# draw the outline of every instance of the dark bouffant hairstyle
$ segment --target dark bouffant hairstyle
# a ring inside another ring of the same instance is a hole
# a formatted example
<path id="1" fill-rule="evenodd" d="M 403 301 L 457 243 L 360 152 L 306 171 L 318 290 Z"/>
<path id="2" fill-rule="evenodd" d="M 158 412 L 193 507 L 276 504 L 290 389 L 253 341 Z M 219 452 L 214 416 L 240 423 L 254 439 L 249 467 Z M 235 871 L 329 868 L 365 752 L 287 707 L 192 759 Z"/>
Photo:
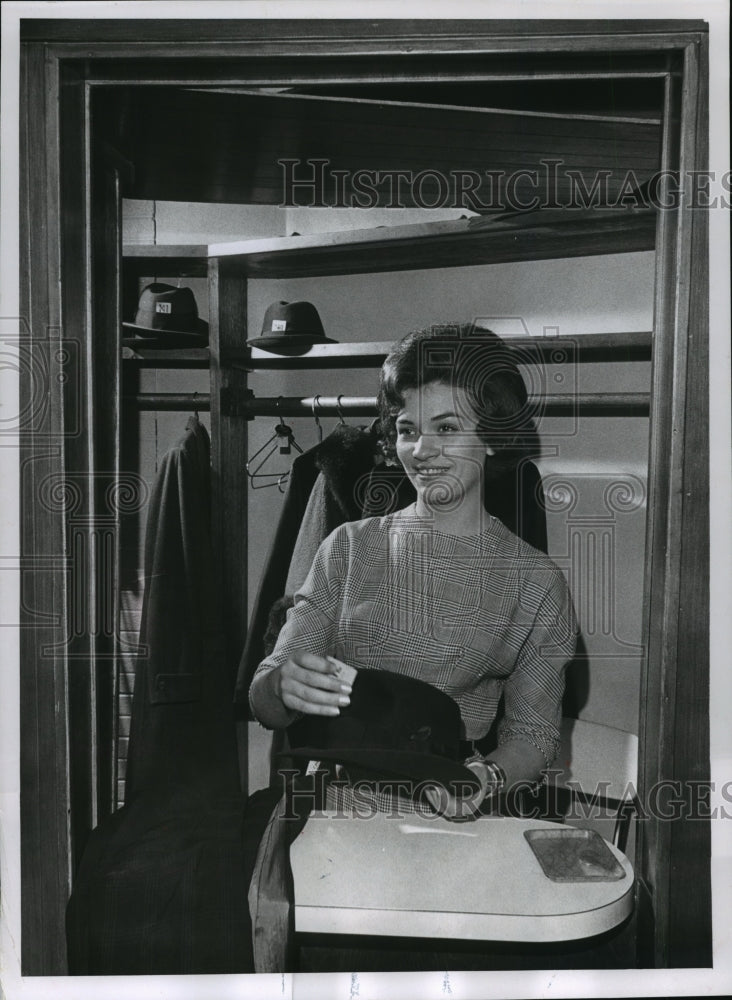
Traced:
<path id="1" fill-rule="evenodd" d="M 436 325 L 411 333 L 395 345 L 382 366 L 378 398 L 380 425 L 384 452 L 389 459 L 396 456 L 396 417 L 404 404 L 404 391 L 436 382 L 463 388 L 478 418 L 478 435 L 496 454 L 486 462 L 486 471 L 498 474 L 516 465 L 520 458 L 536 451 L 536 433 L 528 404 L 526 387 L 517 367 L 514 354 L 499 336 L 488 330 L 478 329 L 471 324 Z"/>

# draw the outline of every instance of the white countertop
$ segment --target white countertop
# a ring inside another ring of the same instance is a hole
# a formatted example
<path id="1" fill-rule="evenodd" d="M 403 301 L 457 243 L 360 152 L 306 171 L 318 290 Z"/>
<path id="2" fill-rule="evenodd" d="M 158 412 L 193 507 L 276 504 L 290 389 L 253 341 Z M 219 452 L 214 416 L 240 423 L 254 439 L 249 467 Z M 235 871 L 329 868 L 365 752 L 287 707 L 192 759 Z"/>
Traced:
<path id="1" fill-rule="evenodd" d="M 558 830 L 557 824 L 527 819 L 484 817 L 472 823 L 454 824 L 442 819 L 413 816 L 396 820 L 382 813 L 368 819 L 338 817 L 314 812 L 290 850 L 294 880 L 296 930 L 302 932 L 448 938 L 470 940 L 542 942 L 569 940 L 593 936 L 618 925 L 632 911 L 634 874 L 629 859 L 612 845 L 607 845 L 624 868 L 624 877 L 616 881 L 554 882 L 546 876 L 523 834 L 527 830 Z"/>

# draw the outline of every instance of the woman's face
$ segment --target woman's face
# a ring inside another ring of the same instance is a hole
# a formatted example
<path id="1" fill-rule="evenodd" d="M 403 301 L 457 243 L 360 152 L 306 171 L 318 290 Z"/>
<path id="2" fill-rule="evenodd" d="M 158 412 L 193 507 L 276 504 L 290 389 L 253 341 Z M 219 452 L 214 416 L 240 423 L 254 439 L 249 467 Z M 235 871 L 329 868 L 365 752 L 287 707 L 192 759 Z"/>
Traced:
<path id="1" fill-rule="evenodd" d="M 453 509 L 460 503 L 480 498 L 485 456 L 494 453 L 477 434 L 478 418 L 464 390 L 441 382 L 433 382 L 404 392 L 404 404 L 396 419 L 397 440 L 396 447 L 397 455 L 423 503 L 432 508 Z"/>

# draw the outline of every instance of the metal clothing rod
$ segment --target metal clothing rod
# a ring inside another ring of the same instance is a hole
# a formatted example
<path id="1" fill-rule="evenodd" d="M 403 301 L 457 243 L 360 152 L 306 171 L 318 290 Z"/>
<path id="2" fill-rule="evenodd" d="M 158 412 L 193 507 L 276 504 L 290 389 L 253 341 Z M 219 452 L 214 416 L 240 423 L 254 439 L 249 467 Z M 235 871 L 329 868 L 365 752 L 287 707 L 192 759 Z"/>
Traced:
<path id="1" fill-rule="evenodd" d="M 241 401 L 240 408 L 245 415 L 254 416 L 285 416 L 292 417 L 337 416 L 341 413 L 356 416 L 374 416 L 378 405 L 375 396 L 356 397 L 343 395 L 339 396 L 317 395 L 313 397 L 254 397 Z"/>
<path id="2" fill-rule="evenodd" d="M 210 411 L 210 393 L 180 393 L 176 394 L 152 393 L 142 393 L 123 397 L 123 402 L 133 404 L 138 410 L 151 411 Z"/>
<path id="3" fill-rule="evenodd" d="M 254 397 L 236 400 L 236 414 L 250 419 L 257 416 L 288 417 L 343 416 L 373 416 L 376 412 L 376 397 L 338 396 L 317 396 L 311 397 Z M 536 415 L 559 416 L 586 415 L 604 416 L 645 415 L 649 413 L 650 393 L 581 393 L 577 394 L 554 394 L 547 396 L 529 396 L 529 403 Z M 210 393 L 204 393 L 142 393 L 124 397 L 125 401 L 133 403 L 138 410 L 157 411 L 210 411 Z"/>
<path id="4" fill-rule="evenodd" d="M 238 409 L 241 414 L 247 416 L 276 416 L 299 417 L 351 415 L 358 416 L 373 416 L 376 412 L 376 397 L 327 396 L 303 397 L 253 397 L 239 402 Z M 544 414 L 554 416 L 580 414 L 593 415 L 648 415 L 650 403 L 650 393 L 581 393 L 577 394 L 553 394 L 549 396 L 529 396 L 529 403 L 538 415 Z"/>

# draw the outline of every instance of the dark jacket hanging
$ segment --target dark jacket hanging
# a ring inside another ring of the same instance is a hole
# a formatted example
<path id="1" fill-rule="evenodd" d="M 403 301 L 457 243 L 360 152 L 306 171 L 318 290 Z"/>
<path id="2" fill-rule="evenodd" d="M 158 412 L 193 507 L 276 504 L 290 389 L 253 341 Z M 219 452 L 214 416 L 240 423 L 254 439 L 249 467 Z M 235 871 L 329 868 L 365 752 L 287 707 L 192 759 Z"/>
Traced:
<path id="1" fill-rule="evenodd" d="M 255 670 L 265 655 L 264 643 L 271 611 L 276 602 L 286 593 L 286 583 L 292 558 L 296 548 L 313 487 L 326 468 L 334 470 L 328 481 L 336 484 L 324 494 L 325 518 L 330 530 L 347 520 L 360 518 L 361 510 L 352 488 L 358 477 L 368 474 L 375 461 L 376 438 L 370 430 L 339 424 L 326 439 L 294 460 L 284 501 L 273 541 L 264 566 L 239 667 L 235 699 L 244 707 L 247 703 L 249 686 Z M 338 482 L 346 484 L 341 490 Z"/>
<path id="2" fill-rule="evenodd" d="M 101 821 L 88 840 L 67 909 L 68 960 L 70 974 L 157 974 L 253 972 L 252 930 L 247 895 L 256 850 L 275 800 L 248 809 L 239 789 L 230 671 L 223 655 L 209 531 L 209 440 L 205 428 L 192 417 L 185 438 L 163 458 L 150 503 L 146 543 L 146 584 L 140 641 L 143 648 L 136 672 L 126 806 Z"/>
<path id="3" fill-rule="evenodd" d="M 140 793 L 169 788 L 173 784 L 198 785 L 210 792 L 238 792 L 239 784 L 233 712 L 231 705 L 232 677 L 224 655 L 224 644 L 210 536 L 210 445 L 206 429 L 195 416 L 189 420 L 185 437 L 162 458 L 148 510 L 145 552 L 145 589 L 140 632 L 140 655 L 137 661 L 126 782 L 126 803 Z"/>

